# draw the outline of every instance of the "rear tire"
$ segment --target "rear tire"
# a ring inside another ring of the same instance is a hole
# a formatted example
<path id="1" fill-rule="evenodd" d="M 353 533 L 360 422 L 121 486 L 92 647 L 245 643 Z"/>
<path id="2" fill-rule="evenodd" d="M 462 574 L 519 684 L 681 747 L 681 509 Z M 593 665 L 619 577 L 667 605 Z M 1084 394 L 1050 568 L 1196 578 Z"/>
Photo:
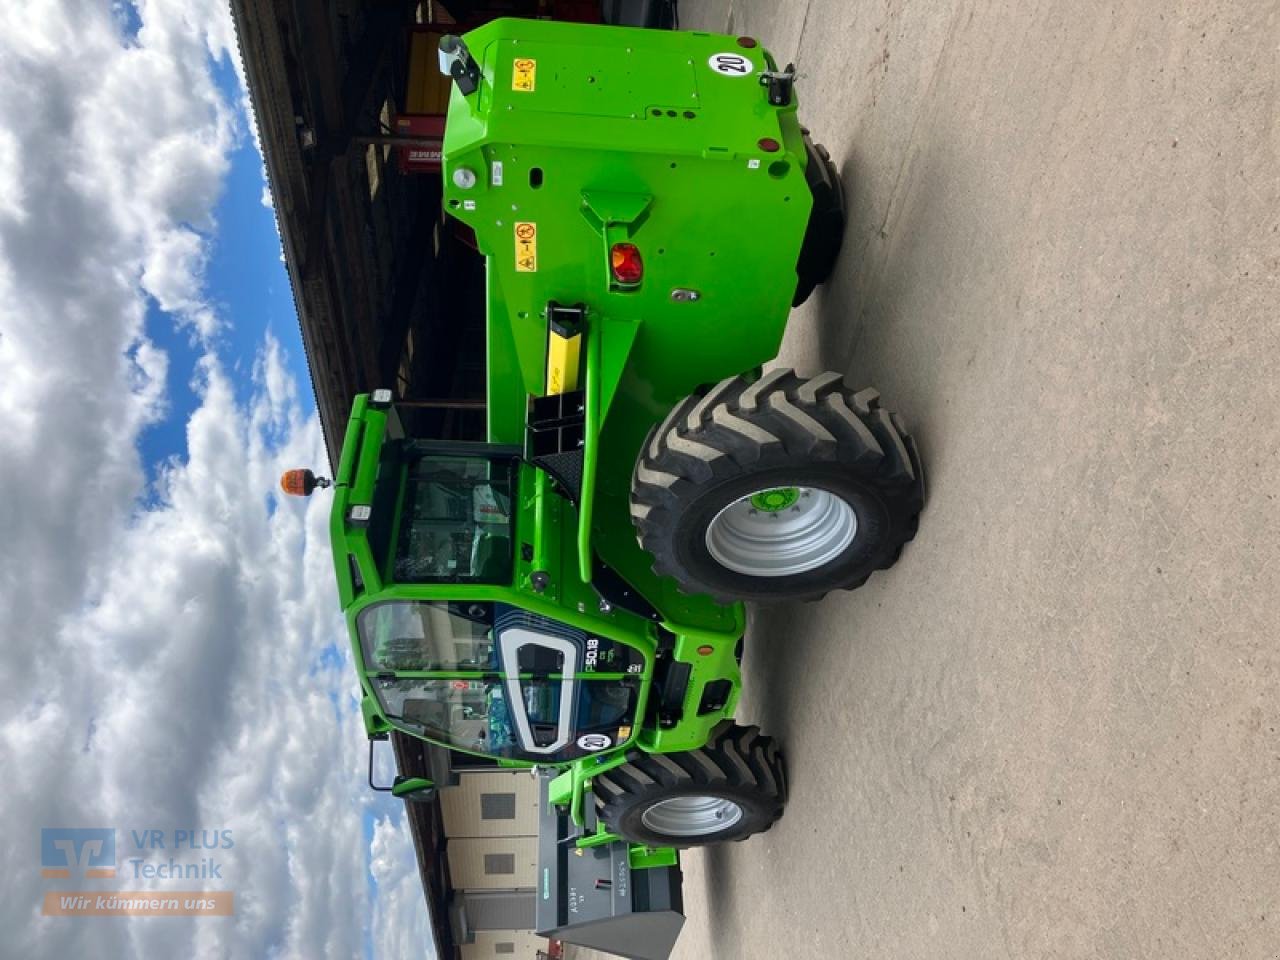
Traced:
<path id="1" fill-rule="evenodd" d="M 772 738 L 761 736 L 756 726 L 737 726 L 727 719 L 715 727 L 707 743 L 698 750 L 666 754 L 634 753 L 626 763 L 593 779 L 598 816 L 611 832 L 635 844 L 688 847 L 738 840 L 768 830 L 782 813 L 786 800 L 787 783 L 782 758 Z"/>
<path id="2" fill-rule="evenodd" d="M 872 572 L 891 566 L 916 531 L 924 498 L 923 471 L 917 449 L 901 418 L 881 408 L 876 390 L 849 391 L 835 372 L 806 379 L 780 368 L 752 383 L 741 377 L 726 379 L 704 394 L 683 400 L 652 434 L 636 465 L 630 507 L 641 547 L 652 555 L 656 572 L 673 577 L 687 593 L 706 593 L 721 601 L 817 600 L 831 590 L 859 587 Z"/>

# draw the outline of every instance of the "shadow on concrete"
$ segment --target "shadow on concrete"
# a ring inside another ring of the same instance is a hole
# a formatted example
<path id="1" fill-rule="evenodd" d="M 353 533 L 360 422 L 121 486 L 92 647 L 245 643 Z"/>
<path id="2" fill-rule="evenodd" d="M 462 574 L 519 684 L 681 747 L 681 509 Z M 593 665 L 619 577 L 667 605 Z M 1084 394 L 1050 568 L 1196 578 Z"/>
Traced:
<path id="1" fill-rule="evenodd" d="M 934 176 L 901 183 L 887 205 L 874 203 L 857 175 L 858 158 L 855 150 L 844 157 L 838 169 L 845 188 L 847 222 L 842 250 L 831 278 L 813 294 L 817 313 L 815 328 L 819 364 L 825 369 L 840 370 L 854 387 L 874 386 L 881 392 L 887 407 L 905 415 L 927 464 L 936 439 L 932 432 L 930 410 L 946 399 L 936 395 L 936 379 L 929 370 L 939 359 L 912 336 L 912 324 L 907 321 L 902 302 L 912 280 L 909 271 L 914 262 L 909 250 L 895 249 L 895 238 L 919 236 L 926 227 L 933 195 L 940 185 Z"/>
<path id="2" fill-rule="evenodd" d="M 710 929 L 710 941 L 714 945 L 716 960 L 734 958 L 740 956 L 737 943 L 738 931 L 730 918 L 739 915 L 732 878 L 734 873 L 732 844 L 721 844 L 707 847 L 703 851 L 704 862 L 703 866 L 707 915 L 705 921 Z"/>
<path id="3" fill-rule="evenodd" d="M 796 699 L 804 697 L 806 673 L 812 669 L 813 661 L 827 643 L 848 642 L 840 637 L 818 635 L 813 626 L 816 604 L 785 604 L 751 609 L 743 666 L 746 687 L 737 722 L 758 725 L 763 733 L 774 738 L 783 752 L 790 791 L 820 789 L 821 771 L 798 768 L 794 752 L 788 750 L 799 706 Z M 746 846 L 767 842 L 760 836 L 735 844 L 723 844 L 706 847 L 702 852 L 707 917 L 716 960 L 735 960 L 747 954 L 741 942 L 741 931 L 733 920 L 757 909 L 750 903 L 737 902 L 741 884 L 733 879 L 748 861 Z"/>
<path id="4" fill-rule="evenodd" d="M 871 385 L 880 390 L 888 407 L 906 415 L 927 468 L 935 443 L 930 414 L 942 402 L 933 365 L 939 360 L 932 343 L 923 346 L 902 313 L 902 300 L 912 279 L 907 272 L 916 262 L 909 249 L 894 247 L 891 231 L 910 237 L 914 220 L 925 230 L 931 198 L 924 183 L 910 185 L 910 203 L 897 196 L 878 208 L 864 192 L 856 175 L 858 157 L 846 154 L 838 167 L 846 191 L 847 223 L 842 250 L 832 276 L 812 294 L 815 355 L 806 366 L 841 371 L 855 388 Z M 786 758 L 790 793 L 795 797 L 823 789 L 824 768 L 816 768 L 804 758 L 823 754 L 798 749 L 799 738 L 812 735 L 813 703 L 806 702 L 813 672 L 850 659 L 835 648 L 855 644 L 875 656 L 874 645 L 860 640 L 860 619 L 869 608 L 839 590 L 820 603 L 793 603 L 751 607 L 743 664 L 744 690 L 737 722 L 758 725 L 764 733 L 776 739 Z M 758 909 L 758 905 L 739 901 L 743 885 L 735 875 L 751 862 L 744 847 L 733 844 L 708 847 L 702 852 L 707 922 L 716 960 L 744 957 L 741 928 L 733 921 Z M 835 603 L 850 614 L 833 630 L 829 607 Z M 759 837 L 745 844 L 767 842 Z"/>
<path id="5" fill-rule="evenodd" d="M 796 697 L 803 696 L 804 676 L 809 668 L 814 644 L 823 642 L 811 633 L 812 605 L 795 603 L 753 608 L 744 658 L 744 672 L 747 678 L 751 714 L 749 722 L 758 724 L 764 733 L 775 738 L 785 754 L 792 730 Z M 794 786 L 798 772 L 789 768 L 789 778 Z"/>

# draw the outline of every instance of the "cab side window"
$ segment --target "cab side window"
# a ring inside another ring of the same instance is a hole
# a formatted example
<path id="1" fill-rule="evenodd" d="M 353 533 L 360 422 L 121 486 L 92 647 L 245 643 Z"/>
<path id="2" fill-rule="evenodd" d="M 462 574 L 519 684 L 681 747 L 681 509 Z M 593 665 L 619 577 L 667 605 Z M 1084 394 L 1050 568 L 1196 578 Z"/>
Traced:
<path id="1" fill-rule="evenodd" d="M 510 581 L 513 569 L 512 524 L 511 516 L 515 461 L 428 454 L 408 463 L 392 568 L 393 580 L 403 583 L 456 582 L 503 583 Z"/>

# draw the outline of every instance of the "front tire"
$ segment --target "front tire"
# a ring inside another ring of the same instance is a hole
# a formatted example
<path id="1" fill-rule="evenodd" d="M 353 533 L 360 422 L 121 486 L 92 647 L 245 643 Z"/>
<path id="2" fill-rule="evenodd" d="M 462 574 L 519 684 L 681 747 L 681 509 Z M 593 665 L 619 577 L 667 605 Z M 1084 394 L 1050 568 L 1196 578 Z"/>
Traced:
<path id="1" fill-rule="evenodd" d="M 633 479 L 631 509 L 641 547 L 652 555 L 656 572 L 674 577 L 685 592 L 708 594 L 721 601 L 816 600 L 832 590 L 858 587 L 874 571 L 890 567 L 916 532 L 924 495 L 923 472 L 916 446 L 900 417 L 883 409 L 876 390 L 849 391 L 835 372 L 805 379 L 780 368 L 752 383 L 741 377 L 730 378 L 678 405 L 652 435 L 639 459 Z"/>
<path id="2" fill-rule="evenodd" d="M 737 840 L 768 830 L 782 813 L 786 800 L 786 778 L 782 758 L 772 738 L 761 736 L 756 726 L 741 727 L 725 720 L 714 729 L 706 745 L 698 750 L 666 754 L 634 754 L 626 763 L 593 779 L 598 816 L 611 832 L 633 843 L 662 846 L 690 847 Z"/>

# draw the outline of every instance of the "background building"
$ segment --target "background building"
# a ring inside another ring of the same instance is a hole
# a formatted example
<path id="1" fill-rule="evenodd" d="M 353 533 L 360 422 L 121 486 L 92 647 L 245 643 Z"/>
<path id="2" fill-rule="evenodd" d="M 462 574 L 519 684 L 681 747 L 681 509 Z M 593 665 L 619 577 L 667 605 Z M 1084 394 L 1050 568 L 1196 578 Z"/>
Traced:
<path id="1" fill-rule="evenodd" d="M 422 145 L 397 136 L 394 122 L 400 114 L 437 107 L 425 73 L 409 89 L 412 40 L 430 20 L 473 19 L 484 15 L 475 3 L 403 0 L 232 0 L 232 10 L 273 196 L 284 253 L 329 459 L 336 464 L 353 395 L 389 386 L 401 401 L 420 404 L 421 428 L 443 436 L 477 436 L 483 429 L 483 260 L 446 225 L 441 213 L 439 175 L 404 162 L 403 154 Z M 448 920 L 450 877 L 446 827 L 439 804 L 409 804 L 409 817 L 438 957 L 535 955 L 525 937 L 485 937 L 470 945 L 454 938 Z M 449 776 L 447 754 L 430 757 L 423 743 L 393 734 L 397 766 L 406 775 Z M 532 13 L 536 3 L 508 3 L 505 12 Z M 451 856 L 471 870 L 464 850 Z"/>
<path id="2" fill-rule="evenodd" d="M 457 784 L 440 790 L 440 803 L 448 842 L 447 853 L 453 889 L 449 901 L 450 924 L 464 960 L 482 960 L 512 955 L 533 956 L 537 949 L 545 949 L 548 941 L 529 932 L 533 925 L 537 877 L 538 781 L 526 771 L 494 770 L 472 770 L 456 774 Z"/>
<path id="3" fill-rule="evenodd" d="M 526 770 L 502 770 L 486 760 L 435 748 L 411 737 L 393 739 L 398 766 L 409 775 L 430 776 L 439 786 L 436 803 L 407 803 L 407 811 L 440 956 L 469 960 L 510 957 L 531 958 L 551 948 L 547 939 L 532 934 L 537 877 L 538 781 Z"/>

